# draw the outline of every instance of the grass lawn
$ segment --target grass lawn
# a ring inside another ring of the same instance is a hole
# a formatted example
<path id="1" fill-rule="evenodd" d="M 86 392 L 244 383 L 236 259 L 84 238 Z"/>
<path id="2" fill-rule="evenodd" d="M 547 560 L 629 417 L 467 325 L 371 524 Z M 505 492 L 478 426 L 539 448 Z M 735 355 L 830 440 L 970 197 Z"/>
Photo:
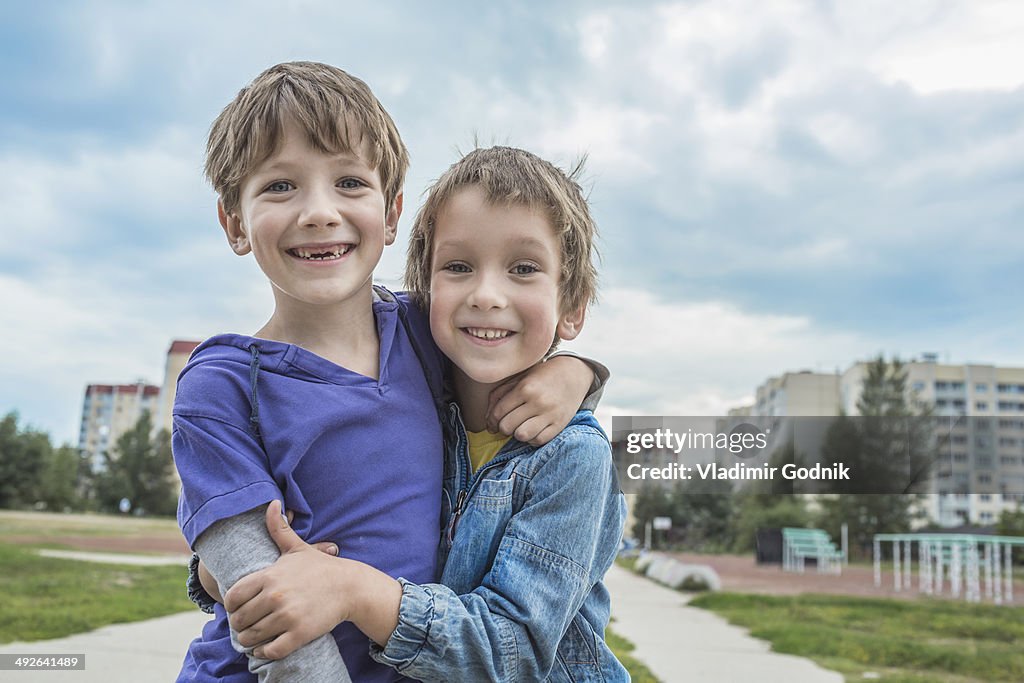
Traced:
<path id="1" fill-rule="evenodd" d="M 97 628 L 104 625 L 152 618 L 195 608 L 187 599 L 184 585 L 187 574 L 182 566 L 129 566 L 51 559 L 37 556 L 29 548 L 0 543 L 0 593 L 3 597 L 3 617 L 0 621 L 0 643 L 56 638 Z"/>
<path id="2" fill-rule="evenodd" d="M 718 593 L 704 594 L 691 601 L 690 605 L 708 609 L 749 630 L 753 636 L 769 641 L 775 651 L 809 657 L 825 667 L 842 673 L 848 681 L 861 681 L 865 672 L 876 672 L 883 681 L 904 683 L 990 681 L 1024 681 L 1024 609 L 970 604 L 945 600 L 919 600 L 913 601 L 821 595 L 779 596 Z"/>
<path id="3" fill-rule="evenodd" d="M 611 627 L 607 627 L 605 634 L 606 641 L 616 657 L 628 671 L 633 683 L 659 683 L 659 681 L 644 664 L 629 654 L 636 647 L 633 643 L 613 631 Z"/>

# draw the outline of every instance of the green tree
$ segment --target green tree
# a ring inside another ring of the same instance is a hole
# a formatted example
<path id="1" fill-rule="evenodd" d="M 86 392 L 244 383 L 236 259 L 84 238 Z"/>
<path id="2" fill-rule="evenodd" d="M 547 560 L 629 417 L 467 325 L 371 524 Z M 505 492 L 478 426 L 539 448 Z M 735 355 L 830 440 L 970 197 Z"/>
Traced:
<path id="1" fill-rule="evenodd" d="M 82 508 L 82 502 L 79 496 L 79 465 L 80 457 L 77 450 L 68 445 L 55 449 L 51 449 L 50 456 L 44 466 L 40 479 L 39 500 L 46 504 L 47 509 L 58 511 L 62 511 L 66 509 L 76 510 Z"/>
<path id="2" fill-rule="evenodd" d="M 176 494 L 172 476 L 173 466 L 169 432 L 162 430 L 152 437 L 152 421 L 150 415 L 146 410 L 133 427 L 119 438 L 112 452 L 104 454 L 105 471 L 96 474 L 96 496 L 101 508 L 116 511 L 122 498 L 128 498 L 134 510 L 142 510 L 145 514 L 160 515 L 173 515 L 176 507 Z"/>
<path id="3" fill-rule="evenodd" d="M 820 501 L 822 511 L 820 524 L 836 538 L 843 523 L 848 524 L 851 552 L 869 553 L 874 534 L 904 532 L 910 528 L 913 508 L 931 475 L 931 468 L 936 460 L 933 429 L 928 411 L 913 407 L 908 399 L 906 370 L 898 359 L 888 362 L 881 355 L 868 366 L 857 408 L 860 416 L 855 419 L 842 415 L 829 427 L 822 450 L 824 463 L 842 462 L 850 467 L 853 478 L 849 481 L 837 480 L 831 482 L 826 494 Z"/>
<path id="4" fill-rule="evenodd" d="M 719 552 L 729 548 L 732 544 L 730 521 L 733 515 L 733 500 L 732 481 L 714 479 L 705 481 L 691 480 L 678 483 L 671 494 L 673 526 L 669 537 L 674 544 L 686 550 L 705 552 Z"/>
<path id="5" fill-rule="evenodd" d="M 700 551 L 717 551 L 731 546 L 730 519 L 732 514 L 731 483 L 723 480 L 693 481 L 679 482 L 671 488 L 654 485 L 645 486 L 634 501 L 633 512 L 636 521 L 632 529 L 634 537 L 643 542 L 647 523 L 655 517 L 668 517 L 672 519 L 671 530 L 653 532 L 652 546 L 666 545 L 673 548 Z"/>
<path id="6" fill-rule="evenodd" d="M 645 485 L 637 495 L 634 501 L 633 512 L 635 522 L 632 529 L 633 536 L 641 542 L 645 541 L 645 532 L 647 523 L 655 517 L 672 515 L 672 501 L 667 489 L 658 485 Z"/>
<path id="7" fill-rule="evenodd" d="M 11 411 L 0 422 L 0 508 L 18 508 L 31 505 L 36 502 L 40 487 L 40 476 L 52 449 L 48 435 L 32 429 L 19 429 L 17 414 Z"/>
<path id="8" fill-rule="evenodd" d="M 1020 537 L 1024 538 L 1024 507 L 1019 503 L 1015 510 L 1004 509 L 1001 513 L 996 526 L 998 534 L 1004 536 Z M 1018 547 L 1013 555 L 1013 563 L 1016 565 L 1024 565 L 1024 555 Z"/>
<path id="9" fill-rule="evenodd" d="M 756 535 L 757 529 L 768 528 L 806 527 L 810 520 L 804 495 L 781 495 L 766 493 L 759 493 L 744 490 L 736 495 L 734 501 L 735 512 L 732 518 L 730 532 L 733 552 L 747 552 L 755 550 Z"/>

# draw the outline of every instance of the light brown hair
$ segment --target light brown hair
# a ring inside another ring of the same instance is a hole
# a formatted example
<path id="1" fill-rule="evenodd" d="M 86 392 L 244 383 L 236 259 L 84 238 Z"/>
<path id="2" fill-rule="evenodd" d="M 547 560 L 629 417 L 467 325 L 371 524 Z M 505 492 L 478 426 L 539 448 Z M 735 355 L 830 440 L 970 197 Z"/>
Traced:
<path id="1" fill-rule="evenodd" d="M 447 203 L 458 191 L 470 187 L 479 187 L 484 191 L 487 201 L 500 205 L 523 205 L 544 210 L 560 244 L 559 304 L 562 312 L 574 311 L 597 300 L 596 245 L 597 230 L 581 187 L 577 181 L 582 172 L 582 161 L 568 174 L 532 153 L 516 148 L 496 146 L 473 150 L 454 164 L 430 187 L 426 201 L 417 214 L 411 230 L 405 275 L 405 286 L 423 306 L 428 305 L 432 267 L 434 231 L 437 217 Z"/>
<path id="2" fill-rule="evenodd" d="M 279 143 L 285 121 L 293 121 L 305 131 L 312 147 L 325 153 L 351 153 L 370 156 L 363 160 L 377 170 L 382 182 L 385 205 L 389 210 L 402 188 L 409 161 L 408 153 L 390 116 L 365 83 L 336 67 L 321 63 L 300 61 L 277 64 L 261 73 L 230 102 L 212 124 L 206 150 L 205 173 L 229 213 L 238 210 L 241 185 L 258 165 L 273 154 Z"/>

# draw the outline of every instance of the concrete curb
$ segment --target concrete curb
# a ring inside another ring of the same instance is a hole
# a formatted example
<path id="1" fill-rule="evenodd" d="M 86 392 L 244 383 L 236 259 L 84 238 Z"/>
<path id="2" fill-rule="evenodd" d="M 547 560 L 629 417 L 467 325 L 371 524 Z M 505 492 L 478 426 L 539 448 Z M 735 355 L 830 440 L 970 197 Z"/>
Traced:
<path id="1" fill-rule="evenodd" d="M 823 669 L 809 659 L 772 652 L 768 643 L 751 637 L 746 630 L 732 625 L 720 617 L 704 610 L 687 606 L 691 596 L 666 588 L 618 566 L 613 566 L 606 576 L 605 582 L 612 596 L 612 630 L 636 644 L 634 656 L 644 662 L 663 683 L 702 681 L 712 682 L 755 681 L 759 683 L 844 683 L 841 674 Z"/>

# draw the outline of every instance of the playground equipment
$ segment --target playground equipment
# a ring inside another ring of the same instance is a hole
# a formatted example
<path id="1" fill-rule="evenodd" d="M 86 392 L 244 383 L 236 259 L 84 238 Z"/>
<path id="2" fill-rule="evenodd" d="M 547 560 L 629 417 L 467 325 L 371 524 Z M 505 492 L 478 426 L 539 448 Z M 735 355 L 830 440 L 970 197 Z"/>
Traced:
<path id="1" fill-rule="evenodd" d="M 951 597 L 958 598 L 962 595 L 968 602 L 981 602 L 983 589 L 985 598 L 997 604 L 1013 603 L 1013 550 L 1015 546 L 1024 546 L 1024 538 L 963 534 L 879 534 L 874 536 L 874 577 L 876 586 L 881 587 L 882 543 L 892 542 L 894 588 L 897 592 L 912 587 L 914 550 L 917 544 L 919 592 L 929 595 L 941 595 L 948 583 Z"/>
<path id="2" fill-rule="evenodd" d="M 819 573 L 830 573 L 841 574 L 843 558 L 843 554 L 832 541 L 827 532 L 819 529 L 795 528 L 784 528 L 782 532 L 783 542 L 783 570 L 804 573 L 806 559 L 813 559 Z"/>

